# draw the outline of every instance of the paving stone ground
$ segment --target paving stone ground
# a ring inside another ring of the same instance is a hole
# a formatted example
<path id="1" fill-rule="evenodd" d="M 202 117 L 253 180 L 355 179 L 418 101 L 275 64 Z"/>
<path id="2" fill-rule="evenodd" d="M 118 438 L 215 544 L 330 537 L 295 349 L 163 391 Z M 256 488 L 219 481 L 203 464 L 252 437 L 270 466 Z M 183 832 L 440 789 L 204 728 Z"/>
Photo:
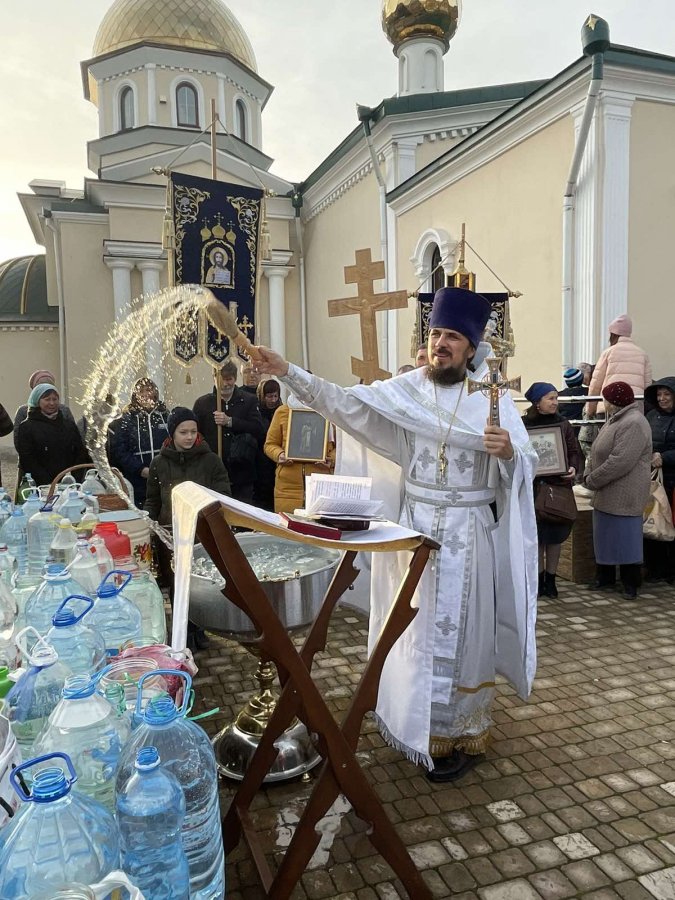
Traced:
<path id="1" fill-rule="evenodd" d="M 538 625 L 539 668 L 531 701 L 523 704 L 509 687 L 501 684 L 494 712 L 494 741 L 486 760 L 455 786 L 431 785 L 420 770 L 383 742 L 372 722 L 366 719 L 359 746 L 359 760 L 435 897 L 462 900 L 557 900 L 568 898 L 600 900 L 675 900 L 675 589 L 666 585 L 646 586 L 637 603 L 562 583 L 558 601 L 541 600 Z M 349 810 L 325 823 L 318 852 L 293 895 L 293 899 L 390 900 L 407 896 L 391 869 L 374 850 L 367 837 L 367 826 Z M 199 712 L 219 705 L 222 711 L 203 723 L 211 735 L 230 721 L 253 692 L 254 659 L 237 644 L 214 636 L 211 649 L 196 656 L 201 669 L 196 679 Z M 338 717 L 345 710 L 365 664 L 367 619 L 344 606 L 335 615 L 326 651 L 318 657 L 314 675 Z M 264 789 L 254 802 L 255 818 L 272 865 L 278 862 L 312 785 L 297 781 Z M 229 900 L 256 900 L 265 896 L 243 842 L 226 862 Z M 221 809 L 226 810 L 233 792 L 232 783 L 221 782 Z"/>

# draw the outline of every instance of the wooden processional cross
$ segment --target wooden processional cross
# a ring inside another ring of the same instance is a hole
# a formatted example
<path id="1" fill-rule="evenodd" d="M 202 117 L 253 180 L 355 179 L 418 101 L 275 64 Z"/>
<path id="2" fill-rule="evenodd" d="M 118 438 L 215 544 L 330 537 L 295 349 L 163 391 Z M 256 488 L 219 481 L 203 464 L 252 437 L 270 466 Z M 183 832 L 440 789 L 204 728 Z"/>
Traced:
<path id="1" fill-rule="evenodd" d="M 391 373 L 380 368 L 377 335 L 376 312 L 404 308 L 408 306 L 408 291 L 400 291 L 378 294 L 374 294 L 374 282 L 385 278 L 385 263 L 381 261 L 373 261 L 370 248 L 356 251 L 356 265 L 345 267 L 345 284 L 357 284 L 358 292 L 356 297 L 332 300 L 328 304 L 329 317 L 359 314 L 360 322 L 363 359 L 351 357 L 352 373 L 366 384 L 389 377 Z"/>

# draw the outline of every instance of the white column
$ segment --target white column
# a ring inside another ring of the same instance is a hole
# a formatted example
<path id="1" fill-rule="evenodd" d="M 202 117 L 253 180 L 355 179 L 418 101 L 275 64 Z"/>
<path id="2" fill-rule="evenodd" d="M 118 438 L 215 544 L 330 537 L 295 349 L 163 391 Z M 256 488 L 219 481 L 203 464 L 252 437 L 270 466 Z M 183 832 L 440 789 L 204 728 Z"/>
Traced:
<path id="1" fill-rule="evenodd" d="M 601 100 L 604 146 L 604 166 L 602 192 L 602 248 L 600 310 L 600 338 L 603 343 L 606 338 L 609 323 L 619 315 L 628 312 L 629 201 L 630 179 L 630 136 L 631 114 L 634 98 L 617 95 L 605 94 Z"/>
<path id="2" fill-rule="evenodd" d="M 430 37 L 423 37 L 407 40 L 400 48 L 397 53 L 399 60 L 399 96 L 405 96 L 415 94 L 440 92 L 444 90 L 444 75 L 443 58 L 445 51 L 443 42 Z"/>
<path id="3" fill-rule="evenodd" d="M 103 259 L 112 272 L 113 283 L 114 317 L 115 323 L 119 323 L 125 318 L 128 311 L 128 305 L 131 300 L 131 273 L 135 265 L 133 261 L 129 259 L 109 257 Z"/>
<path id="4" fill-rule="evenodd" d="M 156 80 L 156 64 L 152 63 L 146 64 L 147 80 L 147 124 L 152 125 L 157 125 L 157 103 Z M 137 125 L 142 124 L 137 122 Z"/>
<path id="5" fill-rule="evenodd" d="M 217 73 L 217 106 L 219 119 L 224 129 L 229 131 L 225 95 L 225 84 L 226 80 L 224 75 L 220 73 Z"/>
<path id="6" fill-rule="evenodd" d="M 263 271 L 268 280 L 270 343 L 271 348 L 285 357 L 286 351 L 285 298 L 285 280 L 290 271 L 289 267 L 284 265 L 263 266 Z M 286 261 L 290 260 L 291 253 L 285 253 Z M 278 255 L 282 254 L 273 254 L 273 257 Z"/>
<path id="7" fill-rule="evenodd" d="M 146 345 L 146 360 L 148 376 L 156 383 L 161 397 L 164 393 L 163 350 L 160 323 L 158 322 L 152 332 L 148 335 Z M 164 268 L 164 262 L 157 260 L 141 260 L 136 263 L 142 275 L 142 291 L 145 296 L 156 293 L 160 290 L 160 273 Z"/>

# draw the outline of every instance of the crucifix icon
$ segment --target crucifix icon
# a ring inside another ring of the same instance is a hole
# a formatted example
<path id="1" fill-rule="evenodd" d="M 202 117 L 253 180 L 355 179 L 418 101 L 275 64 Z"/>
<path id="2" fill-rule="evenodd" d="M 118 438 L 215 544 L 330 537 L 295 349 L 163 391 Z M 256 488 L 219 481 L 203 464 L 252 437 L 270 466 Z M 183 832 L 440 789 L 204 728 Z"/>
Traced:
<path id="1" fill-rule="evenodd" d="M 502 376 L 501 367 L 504 359 L 498 358 L 489 358 L 485 360 L 490 372 L 480 381 L 468 380 L 468 394 L 479 391 L 489 397 L 490 403 L 489 421 L 491 425 L 500 426 L 499 399 L 509 389 L 521 391 L 521 377 L 506 379 Z"/>
<path id="2" fill-rule="evenodd" d="M 408 291 L 401 291 L 378 294 L 374 294 L 374 282 L 385 277 L 385 265 L 383 261 L 373 261 L 370 248 L 356 251 L 356 265 L 345 267 L 345 284 L 357 284 L 358 290 L 357 297 L 332 300 L 327 304 L 329 317 L 358 314 L 360 319 L 363 359 L 351 358 L 353 374 L 368 384 L 375 380 L 387 378 L 391 373 L 380 368 L 377 335 L 376 312 L 404 308 L 408 305 Z"/>

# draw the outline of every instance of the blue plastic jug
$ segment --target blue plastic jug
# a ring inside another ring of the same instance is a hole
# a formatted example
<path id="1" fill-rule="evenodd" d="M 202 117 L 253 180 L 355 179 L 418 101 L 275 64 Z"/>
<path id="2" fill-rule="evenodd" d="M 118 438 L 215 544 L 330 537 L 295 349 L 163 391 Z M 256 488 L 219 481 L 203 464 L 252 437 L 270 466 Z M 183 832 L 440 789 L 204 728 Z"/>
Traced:
<path id="1" fill-rule="evenodd" d="M 185 798 L 177 779 L 165 768 L 160 768 L 160 757 L 156 747 L 145 747 L 137 752 L 133 775 L 118 789 L 115 800 L 116 816 L 120 834 L 121 865 L 123 870 L 146 897 L 156 900 L 190 900 L 190 886 L 188 862 L 183 847 L 181 835 L 186 812 Z"/>
<path id="2" fill-rule="evenodd" d="M 23 612 L 19 618 L 19 626 L 31 626 L 43 634 L 47 633 L 52 626 L 52 619 L 65 599 L 70 596 L 77 595 L 89 596 L 87 591 L 77 582 L 73 579 L 63 564 L 49 564 L 42 577 L 42 582 L 26 602 Z"/>
<path id="3" fill-rule="evenodd" d="M 39 754 L 61 751 L 67 753 L 71 759 L 78 777 L 78 790 L 106 806 L 112 812 L 114 808 L 114 794 L 115 778 L 122 749 L 130 734 L 130 725 L 127 717 L 122 717 L 109 701 L 97 692 L 98 678 L 85 675 L 75 675 L 67 678 L 63 689 L 62 698 L 50 715 L 44 731 L 34 745 L 34 753 Z"/>
<path id="4" fill-rule="evenodd" d="M 142 618 L 138 607 L 124 596 L 122 591 L 131 578 L 130 573 L 114 570 L 105 576 L 96 593 L 97 599 L 89 617 L 90 626 L 95 627 L 103 636 L 108 657 L 117 656 L 126 641 L 140 639 L 142 632 Z M 119 579 L 119 584 L 113 583 L 115 578 Z"/>
<path id="5" fill-rule="evenodd" d="M 15 640 L 17 646 L 28 662 L 28 668 L 7 694 L 3 708 L 3 715 L 9 720 L 24 760 L 30 757 L 36 740 L 43 730 L 51 713 L 59 702 L 66 678 L 71 674 L 68 668 L 59 661 L 58 655 L 52 646 L 32 628 L 28 627 L 17 633 Z M 32 646 L 28 647 L 28 636 L 37 638 Z"/>
<path id="6" fill-rule="evenodd" d="M 138 751 L 145 747 L 157 747 L 162 767 L 175 776 L 183 791 L 186 802 L 186 814 L 182 830 L 182 841 L 189 865 L 191 900 L 221 900 L 225 895 L 224 858 L 218 794 L 218 784 L 215 755 L 210 740 L 201 727 L 185 718 L 191 685 L 191 677 L 182 671 L 157 669 L 140 678 L 135 715 L 140 721 L 123 750 L 116 785 L 118 794 L 133 774 Z M 178 709 L 169 696 L 153 698 L 141 709 L 144 679 L 158 675 L 182 677 L 186 682 L 183 704 Z"/>
<path id="7" fill-rule="evenodd" d="M 71 788 L 77 779 L 71 760 L 62 752 L 26 761 L 11 773 L 10 782 L 25 804 L 11 821 L 0 833 L 0 896 L 5 900 L 22 900 L 35 897 L 52 897 L 63 883 L 95 884 L 119 866 L 119 835 L 114 818 L 103 806 Z M 64 761 L 66 766 L 52 765 L 35 773 L 29 792 L 23 776 L 27 769 L 53 761 Z"/>
<path id="8" fill-rule="evenodd" d="M 106 662 L 105 640 L 97 629 L 82 621 L 95 605 L 90 597 L 75 594 L 68 597 L 60 604 L 52 619 L 52 627 L 46 635 L 47 640 L 56 650 L 61 661 L 68 666 L 74 674 L 93 674 L 103 668 Z M 74 607 L 77 600 L 85 605 L 81 612 L 76 613 Z"/>

